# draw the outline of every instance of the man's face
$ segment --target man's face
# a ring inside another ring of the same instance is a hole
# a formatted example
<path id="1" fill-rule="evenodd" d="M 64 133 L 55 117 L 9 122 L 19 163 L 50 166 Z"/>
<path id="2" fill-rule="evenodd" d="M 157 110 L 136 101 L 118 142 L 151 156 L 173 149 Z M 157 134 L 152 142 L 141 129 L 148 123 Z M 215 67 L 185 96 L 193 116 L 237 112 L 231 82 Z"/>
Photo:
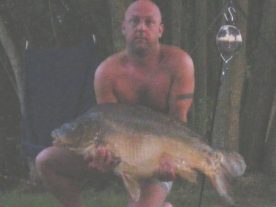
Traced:
<path id="1" fill-rule="evenodd" d="M 163 26 L 161 22 L 161 15 L 159 9 L 153 3 L 145 1 L 137 1 L 130 6 L 127 11 L 125 17 L 122 29 L 124 35 L 126 40 L 127 47 L 131 48 L 135 52 L 141 52 L 149 50 L 155 46 L 159 43 L 159 39 L 163 32 Z"/>

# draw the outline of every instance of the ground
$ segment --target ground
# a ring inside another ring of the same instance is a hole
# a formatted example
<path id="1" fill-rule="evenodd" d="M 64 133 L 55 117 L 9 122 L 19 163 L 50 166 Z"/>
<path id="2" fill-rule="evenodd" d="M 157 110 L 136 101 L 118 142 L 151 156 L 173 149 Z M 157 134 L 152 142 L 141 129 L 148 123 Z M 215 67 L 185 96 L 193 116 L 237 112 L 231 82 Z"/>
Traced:
<path id="1" fill-rule="evenodd" d="M 232 180 L 233 194 L 238 207 L 276 207 L 276 175 L 270 176 L 259 173 L 251 173 L 246 175 L 233 181 Z M 57 207 L 59 206 L 53 197 L 46 192 L 45 191 L 41 192 L 38 191 L 26 192 L 26 188 L 19 186 L 15 189 L 1 193 L 0 200 L 1 207 Z M 84 197 L 87 207 L 115 207 L 126 206 L 127 200 L 124 189 L 118 184 L 112 184 L 111 186 L 99 192 L 95 192 L 93 189 L 84 191 Z M 199 192 L 200 184 L 195 185 L 180 181 L 176 181 L 173 187 L 172 192 L 169 197 L 168 200 L 173 203 L 175 207 L 191 207 L 193 206 L 198 207 Z M 203 196 L 202 207 L 227 207 L 212 188 L 208 182 L 207 183 Z"/>
<path id="2" fill-rule="evenodd" d="M 232 181 L 232 186 L 233 196 L 236 201 L 236 207 L 276 207 L 276 176 L 268 176 L 263 174 L 257 173 L 251 173 Z M 199 194 L 199 186 L 195 187 L 186 185 L 187 188 L 181 193 L 182 189 L 177 186 L 176 193 L 171 195 L 172 199 L 176 199 L 182 197 L 180 202 L 184 204 L 179 206 L 198 206 Z M 210 185 L 209 182 L 205 189 L 203 198 L 202 207 L 225 207 L 228 206 L 224 204 L 217 194 Z"/>

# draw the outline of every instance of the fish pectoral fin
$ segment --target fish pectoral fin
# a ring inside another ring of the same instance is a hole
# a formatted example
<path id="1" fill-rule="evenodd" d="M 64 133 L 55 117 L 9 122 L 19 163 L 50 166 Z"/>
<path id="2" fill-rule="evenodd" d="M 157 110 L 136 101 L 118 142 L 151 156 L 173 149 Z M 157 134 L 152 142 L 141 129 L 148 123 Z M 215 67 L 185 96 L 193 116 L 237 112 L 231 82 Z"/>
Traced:
<path id="1" fill-rule="evenodd" d="M 123 180 L 125 186 L 129 194 L 133 201 L 137 202 L 140 198 L 141 192 L 141 187 L 138 181 L 133 177 L 126 173 L 122 173 L 121 176 Z"/>
<path id="2" fill-rule="evenodd" d="M 177 171 L 177 175 L 184 179 L 188 180 L 189 182 L 196 183 L 197 179 L 197 172 L 189 168 L 185 168 L 187 167 L 180 169 Z"/>

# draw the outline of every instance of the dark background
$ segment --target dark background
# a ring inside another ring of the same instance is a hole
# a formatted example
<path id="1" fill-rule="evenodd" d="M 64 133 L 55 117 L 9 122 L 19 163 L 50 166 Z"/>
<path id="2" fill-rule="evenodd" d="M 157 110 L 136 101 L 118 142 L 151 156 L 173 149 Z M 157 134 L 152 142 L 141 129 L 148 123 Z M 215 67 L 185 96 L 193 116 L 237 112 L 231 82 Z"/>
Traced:
<path id="1" fill-rule="evenodd" d="M 175 0 L 171 1 L 163 0 L 156 0 L 163 14 L 163 20 L 166 29 L 161 41 L 166 44 L 173 44 L 186 50 L 194 59 L 196 71 L 196 90 L 194 102 L 189 118 L 189 124 L 199 132 L 208 136 L 214 125 L 213 135 L 214 143 L 220 143 L 220 139 L 224 140 L 221 146 L 227 149 L 240 151 L 245 158 L 250 171 L 259 171 L 269 173 L 276 173 L 276 163 L 274 158 L 276 154 L 275 87 L 276 78 L 275 71 L 275 50 L 276 38 L 275 25 L 276 19 L 275 15 L 276 5 L 274 0 L 253 0 L 233 1 L 237 12 L 235 22 L 236 26 L 241 30 L 243 38 L 243 45 L 229 66 L 230 71 L 224 81 L 220 85 L 219 78 L 222 63 L 215 42 L 216 34 L 222 24 L 226 24 L 222 13 L 228 1 L 214 0 Z M 59 48 L 74 47 L 85 41 L 92 41 L 92 34 L 95 34 L 99 48 L 99 54 L 102 59 L 123 47 L 123 41 L 120 32 L 120 24 L 124 10 L 131 1 L 95 0 L 0 0 L 0 18 L 18 52 L 17 59 L 22 60 L 27 40 L 30 48 Z M 19 136 L 20 132 L 20 104 L 15 86 L 18 82 L 14 75 L 14 71 L 7 50 L 7 41 L 2 37 L 0 41 L 0 158 L 0 180 L 6 183 L 17 182 L 16 178 L 25 177 L 27 170 L 24 158 L 20 152 Z M 219 89 L 219 100 L 215 99 Z M 2 178 L 8 174 L 10 178 Z"/>

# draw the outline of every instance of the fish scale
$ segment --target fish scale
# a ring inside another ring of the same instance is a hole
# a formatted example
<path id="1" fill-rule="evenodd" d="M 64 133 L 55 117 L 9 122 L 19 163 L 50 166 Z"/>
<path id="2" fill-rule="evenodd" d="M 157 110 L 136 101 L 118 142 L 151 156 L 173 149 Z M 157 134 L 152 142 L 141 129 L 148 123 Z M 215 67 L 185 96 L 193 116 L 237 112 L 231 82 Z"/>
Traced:
<path id="1" fill-rule="evenodd" d="M 130 166 L 140 166 L 139 170 L 135 168 L 136 174 L 138 173 L 141 177 L 141 174 L 147 174 L 147 172 L 142 173 L 142 171 L 148 171 L 149 168 L 154 168 L 152 158 L 155 158 L 155 155 L 160 154 L 160 146 L 155 144 L 157 143 L 153 140 L 157 138 L 155 138 L 150 135 L 145 139 L 140 139 L 140 137 L 134 137 L 137 135 L 131 134 L 126 135 L 125 134 L 123 139 L 119 136 L 111 138 L 110 140 L 113 140 L 112 143 L 116 142 L 116 146 L 111 144 L 112 145 L 106 144 L 107 148 L 111 150 L 114 154 L 116 156 L 126 158 L 122 161 L 126 164 Z"/>
<path id="2" fill-rule="evenodd" d="M 66 147 L 76 153 L 86 156 L 88 154 L 95 154 L 97 146 L 101 145 L 106 147 L 112 154 L 120 160 L 117 166 L 113 169 L 114 173 L 121 177 L 126 188 L 132 199 L 137 201 L 140 197 L 141 191 L 140 180 L 155 178 L 156 174 L 160 167 L 160 163 L 166 158 L 176 165 L 176 175 L 188 181 L 195 182 L 197 173 L 200 172 L 207 176 L 216 190 L 229 204 L 235 203 L 229 193 L 227 176 L 237 177 L 242 175 L 246 169 L 246 165 L 243 158 L 236 152 L 226 152 L 212 149 L 209 145 L 205 143 L 203 138 L 178 120 L 174 118 L 141 106 L 121 104 L 101 104 L 93 107 L 81 116 L 69 123 L 66 123 L 51 133 L 54 139 L 54 145 L 58 147 Z"/>

